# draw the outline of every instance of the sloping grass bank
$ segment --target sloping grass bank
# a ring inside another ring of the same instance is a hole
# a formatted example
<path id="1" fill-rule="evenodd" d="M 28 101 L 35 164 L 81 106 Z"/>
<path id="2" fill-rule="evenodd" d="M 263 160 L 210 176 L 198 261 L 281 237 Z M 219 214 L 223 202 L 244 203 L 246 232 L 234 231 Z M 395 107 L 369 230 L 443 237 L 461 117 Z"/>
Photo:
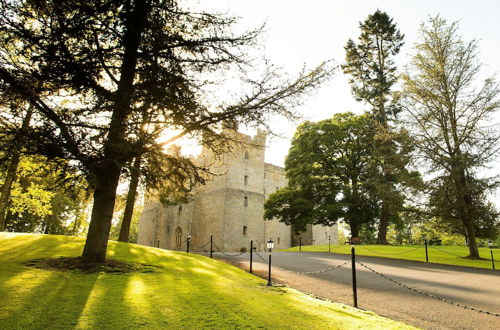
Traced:
<path id="1" fill-rule="evenodd" d="M 80 271 L 61 271 L 37 269 L 23 264 L 31 259 L 79 256 L 83 247 L 83 239 L 74 237 L 14 234 L 0 233 L 0 329 L 58 328 L 129 329 L 141 328 L 154 329 L 200 329 L 205 328 L 222 329 L 255 328 L 278 329 L 292 328 L 301 329 L 401 329 L 412 328 L 407 325 L 343 305 L 315 299 L 289 288 L 265 287 L 266 282 L 235 267 L 202 256 L 115 242 L 110 242 L 108 257 L 130 263 L 140 263 L 155 266 L 156 272 L 108 273 L 97 273 L 87 274 Z"/>
<path id="2" fill-rule="evenodd" d="M 492 269 L 490 250 L 487 248 L 479 248 L 480 256 L 487 260 L 473 260 L 464 258 L 468 253 L 468 248 L 459 246 L 428 246 L 429 262 L 434 263 Z M 355 245 L 356 255 L 371 256 L 418 261 L 426 262 L 425 248 L 421 245 L 407 245 L 403 246 L 393 245 Z M 301 247 L 301 251 L 308 252 L 328 252 L 328 245 L 311 245 Z M 331 245 L 330 249 L 332 253 L 347 254 L 351 253 L 351 245 Z M 500 249 L 493 249 L 496 270 L 500 269 Z M 293 247 L 282 251 L 299 251 L 299 247 Z"/>

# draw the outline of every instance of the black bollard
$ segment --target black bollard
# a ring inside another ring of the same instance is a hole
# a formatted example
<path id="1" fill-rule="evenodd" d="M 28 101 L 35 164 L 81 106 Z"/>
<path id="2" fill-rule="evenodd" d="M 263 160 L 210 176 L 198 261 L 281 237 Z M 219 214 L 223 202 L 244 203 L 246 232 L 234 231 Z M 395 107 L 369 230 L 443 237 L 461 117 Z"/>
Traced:
<path id="1" fill-rule="evenodd" d="M 301 236 L 299 236 L 299 250 L 301 253 Z"/>
<path id="2" fill-rule="evenodd" d="M 426 238 L 424 241 L 425 249 L 426 256 L 426 260 L 427 264 L 429 262 L 428 255 L 428 243 Z"/>
<path id="3" fill-rule="evenodd" d="M 351 248 L 352 266 L 352 281 L 353 293 L 353 297 L 354 307 L 358 308 L 357 295 L 357 290 L 356 275 L 356 271 L 355 262 L 356 264 L 355 257 L 355 248 L 353 247 Z"/>
<path id="4" fill-rule="evenodd" d="M 211 234 L 210 239 L 210 258 L 214 257 L 213 256 L 213 237 Z"/>
<path id="5" fill-rule="evenodd" d="M 490 249 L 491 259 L 492 265 L 492 269 L 495 270 L 495 266 L 493 253 L 492 249 Z"/>
<path id="6" fill-rule="evenodd" d="M 252 273 L 253 267 L 252 269 L 253 255 L 253 240 L 251 240 L 250 245 L 250 268 L 249 272 Z"/>
<path id="7" fill-rule="evenodd" d="M 189 253 L 190 243 L 190 238 L 188 238 L 187 241 L 186 253 Z"/>

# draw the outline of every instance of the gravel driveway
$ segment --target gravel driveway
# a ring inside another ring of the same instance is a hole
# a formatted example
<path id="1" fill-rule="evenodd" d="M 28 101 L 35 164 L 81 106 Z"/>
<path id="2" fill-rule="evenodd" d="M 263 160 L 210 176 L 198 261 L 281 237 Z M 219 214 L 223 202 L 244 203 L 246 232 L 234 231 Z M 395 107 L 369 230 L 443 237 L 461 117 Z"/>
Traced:
<path id="1" fill-rule="evenodd" d="M 452 305 L 410 290 L 386 279 L 357 264 L 358 307 L 381 315 L 426 329 L 500 329 L 500 316 L 494 316 Z M 494 313 L 500 314 L 500 271 L 479 269 L 382 258 L 357 256 L 357 260 L 376 271 L 389 277 L 403 284 L 459 304 Z M 300 275 L 289 272 L 307 272 L 330 268 L 350 260 L 350 256 L 346 255 L 311 252 L 274 252 L 272 256 L 273 264 L 283 269 L 272 268 L 273 280 L 314 295 L 351 305 L 353 304 L 351 263 L 333 270 L 314 274 Z M 249 253 L 238 256 L 229 256 L 214 252 L 214 257 L 240 266 L 245 269 L 249 268 Z M 267 264 L 254 254 L 253 271 L 261 276 L 267 276 Z M 261 257 L 267 261 L 268 254 L 260 252 Z"/>

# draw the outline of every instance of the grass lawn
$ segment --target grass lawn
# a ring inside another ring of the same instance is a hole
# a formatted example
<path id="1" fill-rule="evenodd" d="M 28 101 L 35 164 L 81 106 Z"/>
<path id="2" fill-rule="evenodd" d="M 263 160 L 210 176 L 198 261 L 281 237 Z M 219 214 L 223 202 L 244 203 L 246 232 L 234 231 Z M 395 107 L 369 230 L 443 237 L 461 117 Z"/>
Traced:
<path id="1" fill-rule="evenodd" d="M 480 256 L 489 260 L 473 260 L 462 258 L 468 255 L 468 248 L 457 246 L 428 246 L 429 262 L 435 263 L 464 266 L 491 269 L 492 267 L 490 252 L 490 248 L 479 248 Z M 371 256 L 419 261 L 425 261 L 426 259 L 424 246 L 410 245 L 401 246 L 395 245 L 355 245 L 356 255 Z M 347 254 L 351 253 L 351 245 L 331 245 L 331 253 Z M 301 250 L 312 252 L 328 252 L 328 245 L 314 245 L 310 246 L 302 246 Z M 496 270 L 500 269 L 500 249 L 493 249 Z M 299 247 L 294 247 L 281 251 L 299 251 Z"/>
<path id="2" fill-rule="evenodd" d="M 156 272 L 106 273 L 87 274 L 80 271 L 46 270 L 24 266 L 23 262 L 38 258 L 79 256 L 83 247 L 83 239 L 74 237 L 0 233 L 0 329 L 44 329 L 67 328 L 120 329 L 128 328 L 167 329 L 237 328 L 300 329 L 410 329 L 410 326 L 340 304 L 319 300 L 288 288 L 266 287 L 265 281 L 230 265 L 202 256 L 115 242 L 110 242 L 107 257 L 131 263 L 141 263 L 156 266 Z"/>

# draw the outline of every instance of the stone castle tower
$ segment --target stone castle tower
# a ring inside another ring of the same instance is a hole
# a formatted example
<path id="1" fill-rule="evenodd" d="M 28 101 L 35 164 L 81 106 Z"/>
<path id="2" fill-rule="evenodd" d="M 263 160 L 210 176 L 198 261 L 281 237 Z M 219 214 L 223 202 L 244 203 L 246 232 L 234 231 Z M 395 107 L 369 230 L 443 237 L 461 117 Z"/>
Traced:
<path id="1" fill-rule="evenodd" d="M 186 204 L 164 207 L 158 202 L 150 202 L 144 209 L 139 221 L 138 244 L 176 250 L 185 250 L 188 232 L 192 235 L 190 249 L 194 251 L 209 251 L 209 241 L 212 234 L 215 249 L 223 251 L 238 251 L 249 248 L 251 239 L 258 251 L 263 251 L 269 238 L 273 239 L 276 250 L 298 245 L 298 237 L 292 233 L 291 227 L 276 220 L 263 220 L 264 200 L 273 192 L 287 184 L 284 169 L 264 162 L 266 139 L 266 132 L 259 130 L 254 138 L 240 133 L 234 133 L 243 143 L 231 152 L 226 153 L 216 161 L 209 149 L 203 149 L 198 161 L 211 161 L 212 171 L 221 174 L 211 179 L 207 184 L 196 189 L 192 201 Z M 309 226 L 308 230 L 300 235 L 303 245 L 314 244 L 327 244 L 330 236 L 332 244 L 338 242 L 338 230 L 337 225 L 331 227 Z"/>

